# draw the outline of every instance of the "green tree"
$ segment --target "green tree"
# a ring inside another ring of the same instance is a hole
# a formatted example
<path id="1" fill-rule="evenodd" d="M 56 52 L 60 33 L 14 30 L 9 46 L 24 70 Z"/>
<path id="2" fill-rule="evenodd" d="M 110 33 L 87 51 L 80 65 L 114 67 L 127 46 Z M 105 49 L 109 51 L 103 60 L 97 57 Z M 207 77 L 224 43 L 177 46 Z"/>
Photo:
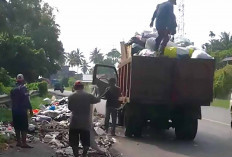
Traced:
<path id="1" fill-rule="evenodd" d="M 111 59 L 114 66 L 116 63 L 119 63 L 121 55 L 119 51 L 118 50 L 114 48 L 115 49 L 113 49 L 109 52 L 107 54 L 107 59 Z"/>
<path id="2" fill-rule="evenodd" d="M 46 76 L 55 73 L 60 69 L 60 65 L 64 64 L 64 53 L 63 46 L 61 42 L 58 38 L 60 33 L 59 26 L 55 21 L 55 17 L 53 13 L 53 8 L 46 3 L 44 3 L 40 0 L 17 0 L 19 1 L 13 0 L 0 0 L 0 35 L 5 38 L 9 42 L 13 41 L 15 38 L 21 36 L 21 38 L 30 37 L 32 41 L 33 45 L 30 49 L 43 50 L 46 58 Z M 15 43 L 8 43 L 8 47 L 12 50 Z M 6 49 L 6 55 L 11 53 L 7 53 L 8 49 Z M 42 62 L 43 60 L 39 61 Z M 27 60 L 24 61 L 27 62 Z"/>
<path id="3" fill-rule="evenodd" d="M 224 50 L 228 50 L 228 49 L 232 48 L 232 38 L 230 34 L 231 33 L 223 32 L 222 32 L 220 36 L 220 39 L 212 39 L 209 41 L 211 43 L 206 43 L 205 46 L 207 47 L 208 53 L 220 51 Z M 210 34 L 211 38 L 213 38 L 215 34 L 212 32 L 210 32 Z M 214 34 L 211 34 L 212 33 Z"/>
<path id="4" fill-rule="evenodd" d="M 95 64 L 101 63 L 102 62 L 104 58 L 102 53 L 100 53 L 100 49 L 96 48 L 90 53 L 90 62 L 93 62 Z"/>
<path id="5" fill-rule="evenodd" d="M 79 49 L 78 48 L 75 52 L 75 50 L 71 51 L 68 55 L 67 53 L 67 60 L 68 64 L 72 67 L 77 66 L 77 72 L 79 67 L 81 64 L 82 66 L 82 64 L 84 60 L 84 56 L 82 52 L 81 53 Z"/>
<path id="6" fill-rule="evenodd" d="M 81 66 L 81 69 L 84 74 L 86 74 L 88 71 L 90 67 L 86 61 L 87 60 L 83 60 L 83 62 Z"/>
<path id="7" fill-rule="evenodd" d="M 30 37 L 18 36 L 14 36 L 11 38 L 4 37 L 3 35 L 0 35 L 0 67 L 2 67 L 6 69 L 12 77 L 14 77 L 19 73 L 23 73 L 27 81 L 31 82 L 37 79 L 39 75 L 41 75 L 48 76 L 49 74 L 48 68 L 47 68 L 50 64 L 50 63 L 47 58 L 43 49 L 36 49 L 34 43 L 31 39 Z M 53 66 L 57 68 L 58 71 L 59 67 L 57 64 Z"/>

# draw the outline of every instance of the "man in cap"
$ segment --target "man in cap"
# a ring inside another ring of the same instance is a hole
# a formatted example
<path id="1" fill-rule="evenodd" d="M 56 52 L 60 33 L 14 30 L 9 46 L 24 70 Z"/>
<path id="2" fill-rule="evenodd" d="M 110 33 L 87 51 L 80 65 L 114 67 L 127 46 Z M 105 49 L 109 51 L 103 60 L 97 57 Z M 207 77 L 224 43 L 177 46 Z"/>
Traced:
<path id="1" fill-rule="evenodd" d="M 106 89 L 105 93 L 101 96 L 106 99 L 106 111 L 105 124 L 105 128 L 106 132 L 108 132 L 109 126 L 110 115 L 111 115 L 112 121 L 112 126 L 111 135 L 115 136 L 115 132 L 117 116 L 117 108 L 121 107 L 120 106 L 119 97 L 121 96 L 121 92 L 119 87 L 116 86 L 116 80 L 115 78 L 111 78 L 109 81 L 109 87 L 107 88 Z"/>
<path id="2" fill-rule="evenodd" d="M 92 121 L 91 116 L 92 118 L 91 113 L 90 108 L 91 110 L 91 104 L 94 104 L 100 102 L 100 97 L 96 97 L 84 91 L 84 86 L 81 81 L 76 81 L 74 85 L 74 88 L 75 92 L 68 97 L 68 107 L 69 109 L 72 113 L 70 125 L 69 134 L 69 143 L 73 150 L 74 156 L 77 157 L 79 153 L 78 154 L 79 150 L 78 148 L 79 144 L 79 140 L 81 141 L 83 148 L 83 156 L 86 156 L 89 148 L 90 146 L 90 130 Z"/>
<path id="3" fill-rule="evenodd" d="M 156 9 L 151 20 L 150 27 L 153 27 L 153 23 L 156 18 L 156 27 L 159 36 L 156 39 L 156 41 L 155 50 L 158 51 L 158 49 L 163 56 L 164 50 L 169 40 L 169 34 L 173 35 L 176 34 L 176 29 L 177 25 L 176 22 L 176 18 L 173 11 L 173 5 L 176 5 L 176 0 L 168 0 L 168 1 L 158 4 Z M 161 43 L 161 47 L 160 47 L 160 43 Z M 159 47 L 161 48 L 159 50 Z"/>
<path id="4" fill-rule="evenodd" d="M 28 109 L 30 112 L 31 116 L 33 115 L 32 108 L 30 103 L 28 91 L 24 85 L 24 77 L 22 74 L 18 74 L 16 80 L 17 81 L 16 86 L 11 92 L 10 97 L 11 95 L 12 105 L 12 111 L 13 125 L 16 133 L 17 145 L 15 146 L 19 146 L 23 148 L 33 148 L 26 143 L 26 137 L 28 129 Z"/>

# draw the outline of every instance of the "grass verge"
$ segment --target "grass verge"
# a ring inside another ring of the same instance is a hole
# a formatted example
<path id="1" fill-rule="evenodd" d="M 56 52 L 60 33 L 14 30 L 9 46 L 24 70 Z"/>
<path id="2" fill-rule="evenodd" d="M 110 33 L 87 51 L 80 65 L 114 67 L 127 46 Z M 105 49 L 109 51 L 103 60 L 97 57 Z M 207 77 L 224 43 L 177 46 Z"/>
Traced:
<path id="1" fill-rule="evenodd" d="M 12 120 L 12 114 L 11 109 L 9 109 L 1 108 L 0 111 L 1 115 L 0 113 L 0 121 L 5 122 L 11 122 Z"/>
<path id="2" fill-rule="evenodd" d="M 50 94 L 46 94 L 48 95 L 42 96 L 44 97 L 36 96 L 31 97 L 30 101 L 33 109 L 38 109 L 40 104 L 44 101 L 42 100 L 46 98 L 50 98 L 53 96 Z"/>
<path id="3" fill-rule="evenodd" d="M 230 100 L 226 99 L 214 99 L 214 100 L 211 104 L 211 106 L 219 107 L 227 109 L 229 109 L 230 105 Z"/>

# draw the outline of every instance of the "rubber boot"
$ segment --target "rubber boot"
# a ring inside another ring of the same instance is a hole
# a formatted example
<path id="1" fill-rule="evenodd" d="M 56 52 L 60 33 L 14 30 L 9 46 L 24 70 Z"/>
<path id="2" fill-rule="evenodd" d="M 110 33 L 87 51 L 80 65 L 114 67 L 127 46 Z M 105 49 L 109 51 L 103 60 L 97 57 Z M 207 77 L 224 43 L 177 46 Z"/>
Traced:
<path id="1" fill-rule="evenodd" d="M 74 156 L 74 157 L 78 157 L 79 155 L 79 150 L 78 146 L 76 147 L 72 147 L 73 152 Z"/>

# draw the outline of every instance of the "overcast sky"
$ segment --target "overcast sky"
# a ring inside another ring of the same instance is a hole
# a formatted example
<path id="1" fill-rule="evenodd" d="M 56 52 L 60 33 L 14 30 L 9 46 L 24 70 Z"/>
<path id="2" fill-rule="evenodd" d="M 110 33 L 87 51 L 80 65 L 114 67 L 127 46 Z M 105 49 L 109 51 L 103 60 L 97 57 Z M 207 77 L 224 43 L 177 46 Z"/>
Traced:
<path id="1" fill-rule="evenodd" d="M 78 48 L 84 53 L 86 57 L 89 57 L 89 53 L 96 47 L 100 48 L 102 53 L 107 53 L 113 48 L 120 50 L 120 41 L 128 41 L 129 38 L 133 36 L 135 32 L 141 32 L 144 30 L 151 30 L 149 27 L 150 21 L 157 4 L 164 1 L 164 0 L 103 0 L 45 0 L 52 6 L 57 8 L 60 12 L 56 12 L 56 20 L 60 27 L 61 31 L 60 40 L 63 42 L 66 53 Z M 232 22 L 231 18 L 232 13 L 231 9 L 232 7 L 232 1 L 228 0 L 222 0 L 218 1 L 210 0 L 185 0 L 185 33 L 188 38 L 197 45 L 201 45 L 209 40 L 209 31 L 214 31 L 216 35 L 223 31 L 232 32 Z"/>

